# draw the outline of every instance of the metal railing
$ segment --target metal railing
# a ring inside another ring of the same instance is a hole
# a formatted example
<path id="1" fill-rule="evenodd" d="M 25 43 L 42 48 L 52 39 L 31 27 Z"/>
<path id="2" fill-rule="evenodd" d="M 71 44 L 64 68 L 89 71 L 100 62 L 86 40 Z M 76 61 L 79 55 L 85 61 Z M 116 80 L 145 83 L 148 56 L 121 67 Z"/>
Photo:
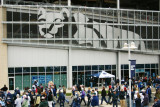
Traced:
<path id="1" fill-rule="evenodd" d="M 107 49 L 120 50 L 124 42 L 128 42 L 135 41 L 140 45 L 144 43 L 146 49 L 139 49 L 135 51 L 144 52 L 150 52 L 148 51 L 156 52 L 160 50 L 159 44 L 160 46 L 159 25 L 159 11 L 134 10 L 130 9 L 125 9 L 103 8 L 86 7 L 78 6 L 80 7 L 75 6 L 71 6 L 47 5 L 9 5 L 3 5 L 3 7 L 7 9 L 7 19 L 3 19 L 2 23 L 11 29 L 7 29 L 7 36 L 3 36 L 3 43 L 11 43 L 18 42 L 22 44 L 27 41 L 30 45 L 34 41 L 39 44 L 52 45 L 57 45 L 55 44 L 69 46 L 68 41 L 72 41 L 72 47 L 77 47 L 78 45 L 81 47 L 88 48 L 88 47 L 100 49 Z M 74 32 L 75 29 L 73 27 L 70 29 L 62 28 L 62 31 L 59 37 L 53 35 L 54 38 L 44 38 L 39 32 L 39 25 L 56 25 L 58 24 L 63 24 L 67 26 L 70 25 L 76 27 L 78 35 L 79 36 L 75 38 L 73 33 L 72 38 L 69 38 L 69 36 L 66 36 L 66 31 L 71 30 Z M 66 8 L 69 13 L 71 13 L 69 16 L 62 14 L 69 19 L 70 16 L 75 21 L 63 20 L 61 22 L 57 22 L 51 21 L 50 22 L 44 21 L 38 21 L 38 12 L 40 8 L 44 8 L 47 13 L 58 13 L 60 14 L 63 8 Z M 84 30 L 85 32 L 82 38 L 79 27 L 83 25 L 85 27 Z M 102 34 L 101 29 L 104 27 L 106 27 L 106 34 Z M 91 30 L 92 38 L 88 36 L 87 32 Z M 93 36 L 97 34 L 97 30 L 101 34 L 97 37 Z M 98 46 L 93 46 L 94 42 L 98 42 Z M 80 18 L 85 18 L 85 20 L 81 21 Z M 27 25 L 28 31 L 24 30 Z M 112 46 L 107 46 L 103 44 L 111 45 Z M 77 16 L 77 20 L 75 20 L 75 16 Z M 22 17 L 27 16 L 27 19 Z M 53 41 L 49 44 L 48 41 Z M 82 42 L 85 44 L 78 44 Z M 121 23 L 118 23 L 118 19 L 119 21 Z M 109 31 L 108 27 L 111 29 Z M 107 32 L 110 32 L 109 35 Z M 136 37 L 138 34 L 138 38 Z M 132 36 L 131 38 L 128 36 Z"/>

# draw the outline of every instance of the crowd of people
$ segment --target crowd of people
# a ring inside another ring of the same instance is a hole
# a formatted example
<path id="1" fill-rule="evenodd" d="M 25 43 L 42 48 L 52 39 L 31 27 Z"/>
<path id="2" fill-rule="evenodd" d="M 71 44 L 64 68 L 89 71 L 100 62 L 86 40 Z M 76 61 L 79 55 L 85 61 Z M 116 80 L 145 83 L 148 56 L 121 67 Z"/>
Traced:
<path id="1" fill-rule="evenodd" d="M 106 87 L 104 86 L 103 85 L 102 90 L 98 90 L 98 88 L 89 88 L 91 87 L 85 88 L 85 86 L 83 85 L 75 85 L 72 87 L 71 96 L 71 101 L 67 100 L 66 97 L 66 88 L 63 84 L 62 88 L 60 85 L 57 89 L 56 84 L 52 84 L 45 87 L 41 84 L 39 86 L 38 81 L 35 81 L 33 85 L 32 84 L 32 89 L 26 89 L 25 88 L 23 92 L 20 91 L 18 87 L 14 90 L 14 93 L 10 93 L 7 88 L 5 84 L 4 87 L 0 89 L 0 107 L 52 107 L 57 106 L 64 107 L 66 102 L 67 103 L 72 107 L 80 107 L 83 100 L 85 106 L 98 106 L 104 103 L 102 102 L 105 101 L 106 105 L 111 104 L 114 106 L 112 107 L 118 107 L 118 103 L 120 103 L 121 107 L 129 107 L 130 104 L 131 103 L 132 107 L 148 107 L 150 102 L 154 100 L 154 103 L 151 105 L 154 107 L 160 107 L 160 78 L 158 77 L 152 79 L 150 78 L 145 77 L 137 81 L 133 79 L 132 78 L 131 99 L 132 99 L 130 103 L 129 101 L 129 92 L 128 81 L 126 80 L 125 82 L 121 82 L 121 85 L 119 85 L 119 80 L 117 79 L 116 81 L 112 79 L 110 83 L 111 84 Z M 152 92 L 152 91 L 154 88 L 156 92 L 155 92 L 154 96 Z"/>

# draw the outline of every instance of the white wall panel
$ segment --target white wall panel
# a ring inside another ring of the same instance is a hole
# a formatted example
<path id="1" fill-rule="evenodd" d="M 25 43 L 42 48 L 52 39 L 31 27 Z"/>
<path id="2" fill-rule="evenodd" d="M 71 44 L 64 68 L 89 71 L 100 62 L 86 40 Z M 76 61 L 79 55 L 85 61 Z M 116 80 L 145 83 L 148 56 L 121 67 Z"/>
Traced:
<path id="1" fill-rule="evenodd" d="M 139 54 L 135 54 L 131 53 L 131 59 L 132 59 L 136 60 L 136 64 L 141 64 L 154 63 L 158 63 L 158 55 L 151 55 Z M 128 53 L 121 53 L 121 64 L 128 64 Z"/>
<path id="2" fill-rule="evenodd" d="M 25 67 L 44 66 L 67 66 L 68 64 L 68 50 L 54 49 L 40 48 L 24 47 L 12 46 L 8 46 L 8 67 Z M 116 53 L 112 52 L 100 51 L 82 50 L 72 50 L 71 52 L 72 65 L 103 65 L 116 64 L 117 59 Z M 137 64 L 154 63 L 158 63 L 158 56 L 156 55 L 152 55 L 134 54 L 132 53 L 131 55 L 131 59 L 136 59 L 137 63 L 136 61 Z M 121 58 L 120 64 L 128 64 L 128 53 L 121 52 L 120 56 Z"/>
<path id="3" fill-rule="evenodd" d="M 72 65 L 101 65 L 112 64 L 116 64 L 116 53 L 112 52 L 95 51 L 86 50 L 72 50 Z"/>
<path id="4" fill-rule="evenodd" d="M 8 46 L 8 67 L 25 67 L 29 66 L 27 67 L 38 66 L 57 66 L 62 65 L 60 66 L 64 65 L 67 66 L 68 60 L 68 52 L 67 50 L 53 49 L 40 48 L 24 47 L 12 46 Z"/>

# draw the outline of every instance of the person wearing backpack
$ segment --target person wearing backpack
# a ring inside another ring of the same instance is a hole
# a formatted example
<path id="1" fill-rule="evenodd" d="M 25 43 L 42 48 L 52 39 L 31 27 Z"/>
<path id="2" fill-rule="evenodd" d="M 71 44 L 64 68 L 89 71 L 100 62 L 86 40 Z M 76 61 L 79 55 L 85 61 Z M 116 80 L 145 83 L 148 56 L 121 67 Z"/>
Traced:
<path id="1" fill-rule="evenodd" d="M 80 105 L 83 99 L 84 102 L 86 107 L 85 95 L 85 92 L 83 88 L 82 87 L 81 96 L 81 100 Z"/>
<path id="2" fill-rule="evenodd" d="M 146 90 L 146 94 L 148 94 L 149 100 L 150 103 L 151 101 L 151 89 L 149 85 L 148 85 Z"/>

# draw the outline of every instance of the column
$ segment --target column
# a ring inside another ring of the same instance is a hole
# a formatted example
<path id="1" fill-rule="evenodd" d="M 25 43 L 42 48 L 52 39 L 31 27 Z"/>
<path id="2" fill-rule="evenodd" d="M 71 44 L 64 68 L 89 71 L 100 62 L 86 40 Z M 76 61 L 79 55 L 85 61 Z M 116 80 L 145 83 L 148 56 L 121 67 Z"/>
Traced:
<path id="1" fill-rule="evenodd" d="M 72 37 L 72 24 L 68 24 L 68 35 L 69 39 L 70 39 L 69 42 L 68 56 L 68 66 L 67 79 L 67 88 L 72 88 L 72 50 L 71 45 L 72 47 L 72 40 L 70 38 L 73 38 Z M 69 20 L 67 21 L 71 22 L 72 21 L 71 16 L 72 18 L 71 13 L 71 7 L 69 7 L 68 11 L 69 9 Z M 69 1 L 71 0 L 67 0 Z"/>
<path id="2" fill-rule="evenodd" d="M 120 51 L 118 51 L 117 54 L 117 58 L 116 71 L 116 78 L 117 76 L 120 82 L 119 81 L 119 85 L 121 85 L 121 64 L 120 59 L 121 61 L 120 56 Z"/>
<path id="3" fill-rule="evenodd" d="M 72 60 L 71 55 L 72 57 L 72 51 L 70 47 L 68 50 L 68 65 L 67 69 L 68 67 L 67 78 L 67 88 L 72 88 Z"/>
<path id="4" fill-rule="evenodd" d="M 7 58 L 7 44 L 2 43 L 2 38 L 7 36 L 7 31 L 6 33 L 7 29 L 7 25 L 3 25 L 1 22 L 6 20 L 6 8 L 4 8 L 0 7 L 0 87 L 1 89 L 4 85 L 5 84 L 6 84 L 8 88 L 8 67 L 7 63 L 8 65 Z"/>
<path id="5" fill-rule="evenodd" d="M 159 61 L 158 66 L 159 64 L 158 69 L 158 75 L 160 75 L 160 54 L 159 56 Z"/>
<path id="6" fill-rule="evenodd" d="M 159 11 L 160 9 L 160 0 L 159 1 Z"/>

